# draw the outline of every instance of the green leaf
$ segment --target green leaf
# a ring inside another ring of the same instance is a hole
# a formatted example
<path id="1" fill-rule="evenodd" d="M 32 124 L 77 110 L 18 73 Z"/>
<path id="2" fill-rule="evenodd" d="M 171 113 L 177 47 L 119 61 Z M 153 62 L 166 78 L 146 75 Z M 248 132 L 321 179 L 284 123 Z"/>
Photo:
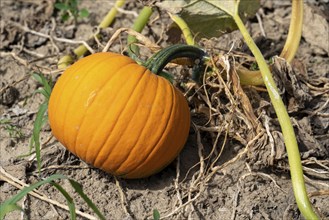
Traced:
<path id="1" fill-rule="evenodd" d="M 73 9 L 77 9 L 78 5 L 78 1 L 76 0 L 71 0 L 69 2 L 72 10 Z"/>
<path id="2" fill-rule="evenodd" d="M 160 214 L 158 210 L 156 209 L 154 209 L 153 212 L 153 219 L 155 220 L 159 220 L 160 218 Z"/>
<path id="3" fill-rule="evenodd" d="M 67 13 L 63 14 L 61 17 L 62 21 L 67 21 L 69 19 L 70 15 Z"/>
<path id="4" fill-rule="evenodd" d="M 227 14 L 230 14 L 228 15 L 233 16 L 235 13 L 236 4 L 238 4 L 238 1 L 236 0 L 227 0 L 223 1 L 213 0 L 207 0 L 206 2 L 213 6 L 214 7 L 221 10 Z"/>
<path id="5" fill-rule="evenodd" d="M 60 10 L 68 10 L 69 8 L 69 6 L 67 4 L 63 3 L 56 3 L 55 2 L 54 7 Z"/>
<path id="6" fill-rule="evenodd" d="M 172 13 L 177 13 L 188 25 L 191 30 L 195 35 L 199 39 L 203 37 L 208 38 L 214 37 L 218 37 L 226 33 L 232 32 L 238 28 L 232 16 L 235 12 L 235 9 L 238 5 L 239 13 L 240 17 L 245 21 L 246 19 L 255 15 L 260 6 L 260 1 L 258 0 L 187 0 L 178 0 L 174 1 L 166 0 L 165 1 L 157 4 L 159 6 Z"/>
<path id="7" fill-rule="evenodd" d="M 84 18 L 89 16 L 89 11 L 86 9 L 81 9 L 79 12 L 79 16 L 80 18 Z"/>

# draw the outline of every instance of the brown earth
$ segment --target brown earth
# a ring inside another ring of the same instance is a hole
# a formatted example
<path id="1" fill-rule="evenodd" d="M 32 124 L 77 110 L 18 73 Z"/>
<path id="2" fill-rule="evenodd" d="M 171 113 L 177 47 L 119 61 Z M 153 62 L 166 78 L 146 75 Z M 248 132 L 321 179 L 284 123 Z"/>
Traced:
<path id="1" fill-rule="evenodd" d="M 155 208 L 164 219 L 303 219 L 297 208 L 291 185 L 286 153 L 279 125 L 266 93 L 261 88 L 243 87 L 243 91 L 233 79 L 233 74 L 224 80 L 219 76 L 210 76 L 205 79 L 203 87 L 190 82 L 187 69 L 174 66 L 171 70 L 176 74 L 176 83 L 188 98 L 192 114 L 190 135 L 183 151 L 175 161 L 161 172 L 148 178 L 137 180 L 116 179 L 112 176 L 89 166 L 68 152 L 51 134 L 49 124 L 44 127 L 41 134 L 42 149 L 41 154 L 42 164 L 41 179 L 56 173 L 64 175 L 79 182 L 85 192 L 108 219 L 151 219 Z M 55 0 L 44 1 L 32 0 L 1 0 L 1 60 L 0 73 L 1 89 L 0 100 L 1 128 L 0 151 L 1 175 L 10 174 L 9 178 L 0 180 L 0 203 L 16 194 L 18 190 L 14 183 L 20 181 L 30 184 L 39 180 L 34 153 L 26 157 L 18 157 L 28 152 L 36 113 L 44 98 L 39 94 L 32 94 L 40 86 L 31 76 L 31 72 L 40 72 L 48 76 L 50 71 L 56 72 L 56 64 L 60 57 L 78 45 L 50 40 L 31 31 L 67 39 L 87 40 L 101 19 L 113 5 L 114 1 L 82 1 L 82 6 L 90 11 L 89 18 L 79 19 L 76 24 L 72 21 L 62 22 L 59 13 L 53 7 Z M 296 59 L 290 66 L 277 59 L 274 73 L 284 101 L 288 108 L 296 133 L 301 153 L 307 188 L 314 206 L 322 219 L 329 219 L 329 68 L 328 1 L 309 0 L 305 6 L 305 21 L 303 35 Z M 290 1 L 262 1 L 262 7 L 258 12 L 260 20 L 254 18 L 246 23 L 265 56 L 269 57 L 277 54 L 281 51 L 288 31 L 291 7 Z M 43 200 L 28 196 L 18 203 L 26 210 L 24 216 L 17 211 L 7 215 L 5 219 L 69 219 L 69 212 Z M 169 45 L 172 35 L 167 32 L 171 23 L 167 15 L 156 11 L 142 35 L 162 46 Z M 211 53 L 226 53 L 234 43 L 233 52 L 247 52 L 238 31 L 218 38 L 199 42 Z M 103 45 L 118 28 L 132 26 L 135 16 L 142 7 L 141 2 L 129 1 L 118 15 L 113 26 L 103 31 Z M 72 189 L 67 180 L 58 182 L 73 196 L 78 211 L 96 216 Z M 38 191 L 53 201 L 66 204 L 64 197 L 49 184 L 38 187 Z M 126 34 L 122 33 L 110 50 L 120 52 L 126 49 Z M 250 101 L 256 120 L 246 113 L 245 104 Z M 93 49 L 100 51 L 102 47 L 93 42 Z M 149 50 L 142 50 L 145 56 L 151 55 Z M 51 74 L 55 82 L 59 72 Z M 79 219 L 89 218 L 78 214 Z M 231 61 L 232 56 L 225 56 Z M 246 98 L 241 98 L 245 92 Z"/>

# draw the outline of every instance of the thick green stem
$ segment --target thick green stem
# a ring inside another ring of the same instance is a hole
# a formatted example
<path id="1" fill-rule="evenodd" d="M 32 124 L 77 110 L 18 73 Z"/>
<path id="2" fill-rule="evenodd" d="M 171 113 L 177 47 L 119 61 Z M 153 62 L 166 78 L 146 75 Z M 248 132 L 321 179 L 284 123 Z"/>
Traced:
<path id="1" fill-rule="evenodd" d="M 144 66 L 150 70 L 152 72 L 156 74 L 160 74 L 165 66 L 171 61 L 178 58 L 187 58 L 193 61 L 188 63 L 190 63 L 194 64 L 195 59 L 196 60 L 200 60 L 199 64 L 202 64 L 206 56 L 207 56 L 204 50 L 194 46 L 180 44 L 176 44 L 168 47 L 160 51 L 154 55 L 149 59 L 147 61 Z"/>
<path id="2" fill-rule="evenodd" d="M 288 35 L 283 49 L 280 55 L 280 57 L 284 58 L 289 64 L 293 59 L 298 49 L 302 33 L 303 19 L 303 0 L 292 0 L 292 8 L 291 17 Z M 260 71 L 252 71 L 247 69 L 243 67 L 238 68 L 238 73 L 240 78 L 241 84 L 246 85 L 254 85 L 256 86 L 264 84 Z"/>
<path id="3" fill-rule="evenodd" d="M 264 82 L 269 94 L 272 103 L 279 121 L 282 131 L 286 148 L 288 155 L 289 164 L 291 173 L 292 184 L 295 196 L 296 201 L 299 209 L 303 215 L 307 219 L 318 219 L 317 215 L 314 212 L 308 198 L 305 185 L 302 168 L 300 156 L 295 134 L 288 114 L 280 96 L 276 85 L 273 79 L 269 68 L 262 54 L 259 49 L 254 42 L 243 23 L 237 12 L 233 17 L 245 40 L 248 46 L 255 57 L 261 72 Z"/>
<path id="4" fill-rule="evenodd" d="M 103 19 L 99 25 L 100 28 L 105 28 L 111 25 L 113 22 L 116 16 L 118 10 L 116 9 L 123 6 L 125 2 L 125 0 L 117 0 L 114 6 Z"/>
<path id="5" fill-rule="evenodd" d="M 187 44 L 189 45 L 196 46 L 193 36 L 190 29 L 187 24 L 182 18 L 177 15 L 176 15 L 169 13 L 169 15 L 171 18 L 178 26 L 181 30 L 185 38 Z"/>
<path id="6" fill-rule="evenodd" d="M 144 28 L 153 12 L 151 7 L 147 6 L 144 6 L 144 7 L 135 21 L 132 28 L 135 31 L 140 33 Z M 134 44 L 135 42 L 136 44 L 137 40 L 135 36 L 129 35 L 127 40 L 129 48 L 128 52 L 130 57 L 134 58 L 135 60 L 139 54 L 139 48 L 138 46 Z"/>
<path id="7" fill-rule="evenodd" d="M 292 8 L 291 17 L 288 35 L 283 49 L 280 55 L 280 57 L 284 58 L 290 63 L 293 59 L 298 49 L 300 41 L 302 35 L 303 17 L 303 0 L 292 0 Z"/>

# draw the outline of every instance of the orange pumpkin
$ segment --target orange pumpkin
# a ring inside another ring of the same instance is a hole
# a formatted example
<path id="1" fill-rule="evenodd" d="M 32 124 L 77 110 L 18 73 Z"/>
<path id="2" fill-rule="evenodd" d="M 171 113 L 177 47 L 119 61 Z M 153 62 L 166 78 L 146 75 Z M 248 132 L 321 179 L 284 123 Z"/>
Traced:
<path id="1" fill-rule="evenodd" d="M 78 61 L 66 70 L 55 85 L 50 98 L 48 111 L 51 128 L 54 136 L 71 152 L 86 162 L 111 174 L 126 178 L 137 178 L 146 177 L 159 171 L 174 160 L 183 147 L 188 137 L 190 122 L 190 114 L 188 104 L 183 94 L 164 78 L 154 74 L 145 67 L 137 64 L 134 60 L 119 54 L 106 52 L 90 55 Z"/>

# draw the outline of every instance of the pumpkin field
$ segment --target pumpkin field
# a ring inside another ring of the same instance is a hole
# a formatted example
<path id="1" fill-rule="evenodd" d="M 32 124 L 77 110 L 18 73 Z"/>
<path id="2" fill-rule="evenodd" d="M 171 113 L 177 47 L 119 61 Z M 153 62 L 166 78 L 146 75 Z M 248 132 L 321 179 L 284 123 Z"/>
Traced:
<path id="1" fill-rule="evenodd" d="M 265 219 L 329 219 L 329 0 L 102 0 L 0 0 L 0 7 L 0 198 L 0 220 L 29 219 L 33 220 L 78 219 L 212 219 L 216 220 Z"/>

